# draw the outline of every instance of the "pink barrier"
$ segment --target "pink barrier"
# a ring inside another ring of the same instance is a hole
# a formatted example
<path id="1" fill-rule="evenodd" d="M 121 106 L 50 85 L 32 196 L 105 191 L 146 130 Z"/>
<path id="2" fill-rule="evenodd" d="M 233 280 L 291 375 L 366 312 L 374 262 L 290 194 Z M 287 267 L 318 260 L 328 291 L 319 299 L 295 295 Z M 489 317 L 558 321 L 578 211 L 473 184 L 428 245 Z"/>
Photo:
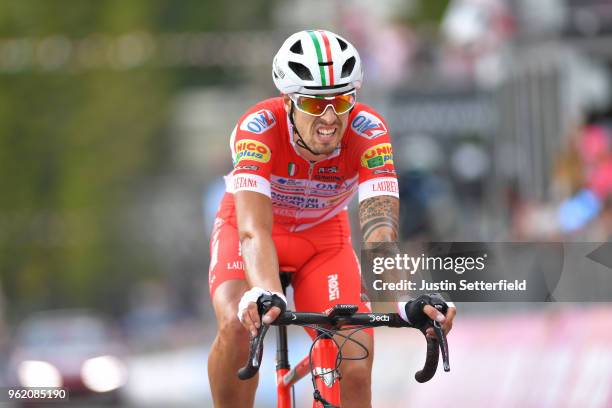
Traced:
<path id="1" fill-rule="evenodd" d="M 551 311 L 551 305 L 542 305 L 543 311 L 527 311 L 518 313 L 481 316 L 458 317 L 449 339 L 451 358 L 451 373 L 444 373 L 441 367 L 435 378 L 428 384 L 417 384 L 412 377 L 415 368 L 422 364 L 421 358 L 425 344 L 417 333 L 406 334 L 391 330 L 382 330 L 377 332 L 374 384 L 375 407 L 387 408 L 436 405 L 442 407 L 553 407 L 612 407 L 612 307 L 607 305 L 579 306 L 559 305 Z"/>

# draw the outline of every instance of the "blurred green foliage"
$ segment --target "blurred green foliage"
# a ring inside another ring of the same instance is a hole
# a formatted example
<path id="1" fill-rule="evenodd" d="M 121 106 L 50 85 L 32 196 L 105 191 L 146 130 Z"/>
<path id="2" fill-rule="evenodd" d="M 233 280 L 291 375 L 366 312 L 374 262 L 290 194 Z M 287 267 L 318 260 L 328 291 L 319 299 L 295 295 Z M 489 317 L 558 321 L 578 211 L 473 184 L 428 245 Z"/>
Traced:
<path id="1" fill-rule="evenodd" d="M 418 23 L 423 22 L 421 23 L 437 24 L 441 21 L 448 6 L 449 6 L 450 0 L 423 0 L 417 2 L 417 6 L 415 12 L 412 17 L 413 21 Z"/>
<path id="2" fill-rule="evenodd" d="M 131 283 L 145 275 L 159 272 L 149 260 L 146 247 L 133 248 L 122 238 L 120 220 L 130 192 L 140 179 L 163 168 L 165 160 L 162 150 L 168 136 L 164 131 L 172 98 L 186 82 L 193 85 L 193 77 L 200 77 L 202 84 L 211 83 L 218 73 L 212 70 L 182 69 L 157 69 L 149 67 L 120 71 L 106 69 L 72 72 L 26 71 L 0 74 L 0 278 L 13 317 L 37 308 L 64 306 L 91 306 L 118 313 L 124 308 Z M 98 1 L 60 0 L 22 0 L 0 2 L 0 38 L 35 38 L 59 34 L 78 39 L 93 33 L 117 35 L 136 30 L 160 33 L 244 30 L 269 28 L 272 2 L 261 0 L 251 1 L 171 0 L 104 0 Z"/>
<path id="3" fill-rule="evenodd" d="M 404 7 L 405 11 L 401 13 L 403 18 L 400 18 L 414 28 L 427 30 L 437 26 L 441 22 L 450 3 L 450 0 L 417 0 L 414 2 L 406 2 Z"/>

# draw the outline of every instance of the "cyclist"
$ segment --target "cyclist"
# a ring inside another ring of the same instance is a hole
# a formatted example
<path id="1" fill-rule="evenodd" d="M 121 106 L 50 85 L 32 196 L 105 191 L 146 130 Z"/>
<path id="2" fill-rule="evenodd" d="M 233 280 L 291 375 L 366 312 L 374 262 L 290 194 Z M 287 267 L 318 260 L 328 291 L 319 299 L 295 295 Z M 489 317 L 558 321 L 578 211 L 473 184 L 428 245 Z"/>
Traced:
<path id="1" fill-rule="evenodd" d="M 399 200 L 388 126 L 375 110 L 356 101 L 363 75 L 359 54 L 352 44 L 340 36 L 326 30 L 308 30 L 293 34 L 284 42 L 274 58 L 272 69 L 273 81 L 282 95 L 256 104 L 241 117 L 232 133 L 230 146 L 235 169 L 226 177 L 226 193 L 219 208 L 211 239 L 210 291 L 218 323 L 218 333 L 211 350 L 208 365 L 209 378 L 215 407 L 252 407 L 258 379 L 239 381 L 235 373 L 248 357 L 249 330 L 254 335 L 261 323 L 257 313 L 256 300 L 263 293 L 275 293 L 286 303 L 279 278 L 279 265 L 295 271 L 292 282 L 296 311 L 323 311 L 338 303 L 358 304 L 360 313 L 370 311 L 369 305 L 361 299 L 361 281 L 359 265 L 350 240 L 347 204 L 358 192 L 360 223 L 364 242 L 391 242 L 397 240 Z M 371 406 L 370 380 L 373 354 L 372 329 L 356 334 L 355 339 L 366 345 L 370 353 L 369 359 L 354 361 L 344 360 L 340 367 L 342 378 L 341 397 L 344 405 L 357 408 Z M 454 308 L 445 317 L 429 305 L 424 311 L 432 318 L 441 321 L 446 332 L 452 327 Z M 361 355 L 362 351 L 350 341 L 343 351 L 344 355 Z M 281 310 L 273 307 L 263 318 L 265 323 L 273 321 Z"/>

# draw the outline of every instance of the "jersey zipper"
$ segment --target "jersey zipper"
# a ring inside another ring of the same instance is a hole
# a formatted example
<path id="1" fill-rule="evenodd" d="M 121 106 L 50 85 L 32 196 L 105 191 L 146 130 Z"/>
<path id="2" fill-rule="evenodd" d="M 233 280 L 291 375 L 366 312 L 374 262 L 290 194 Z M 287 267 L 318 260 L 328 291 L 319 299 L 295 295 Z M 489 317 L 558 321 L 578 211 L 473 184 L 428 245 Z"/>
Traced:
<path id="1" fill-rule="evenodd" d="M 316 164 L 315 162 L 309 162 L 308 177 L 308 181 L 304 191 L 304 201 L 299 210 L 295 218 L 296 223 L 294 225 L 293 229 L 297 228 L 297 220 L 301 217 L 302 213 L 306 208 L 311 192 L 311 184 L 314 168 Z"/>

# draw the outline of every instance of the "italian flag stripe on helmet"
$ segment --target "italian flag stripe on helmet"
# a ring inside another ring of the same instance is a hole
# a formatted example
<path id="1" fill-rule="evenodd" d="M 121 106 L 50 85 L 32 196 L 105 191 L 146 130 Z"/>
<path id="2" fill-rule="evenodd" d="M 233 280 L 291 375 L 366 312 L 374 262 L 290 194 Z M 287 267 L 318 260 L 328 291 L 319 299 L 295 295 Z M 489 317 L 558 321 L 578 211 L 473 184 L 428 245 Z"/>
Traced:
<path id="1" fill-rule="evenodd" d="M 325 32 L 320 30 L 321 31 L 319 31 L 323 39 L 324 45 L 325 43 L 327 62 L 331 63 L 327 66 L 328 70 L 330 86 L 334 86 L 334 82 L 333 77 L 334 79 L 333 70 L 333 66 L 331 53 L 331 49 L 330 45 L 329 40 Z"/>
<path id="2" fill-rule="evenodd" d="M 321 76 L 322 86 L 326 86 L 325 71 L 323 65 L 320 64 L 323 63 L 323 59 L 322 55 L 321 48 L 319 41 L 316 36 L 315 32 L 314 32 L 310 30 L 308 32 L 314 44 L 316 51 L 319 64 L 320 74 Z"/>

